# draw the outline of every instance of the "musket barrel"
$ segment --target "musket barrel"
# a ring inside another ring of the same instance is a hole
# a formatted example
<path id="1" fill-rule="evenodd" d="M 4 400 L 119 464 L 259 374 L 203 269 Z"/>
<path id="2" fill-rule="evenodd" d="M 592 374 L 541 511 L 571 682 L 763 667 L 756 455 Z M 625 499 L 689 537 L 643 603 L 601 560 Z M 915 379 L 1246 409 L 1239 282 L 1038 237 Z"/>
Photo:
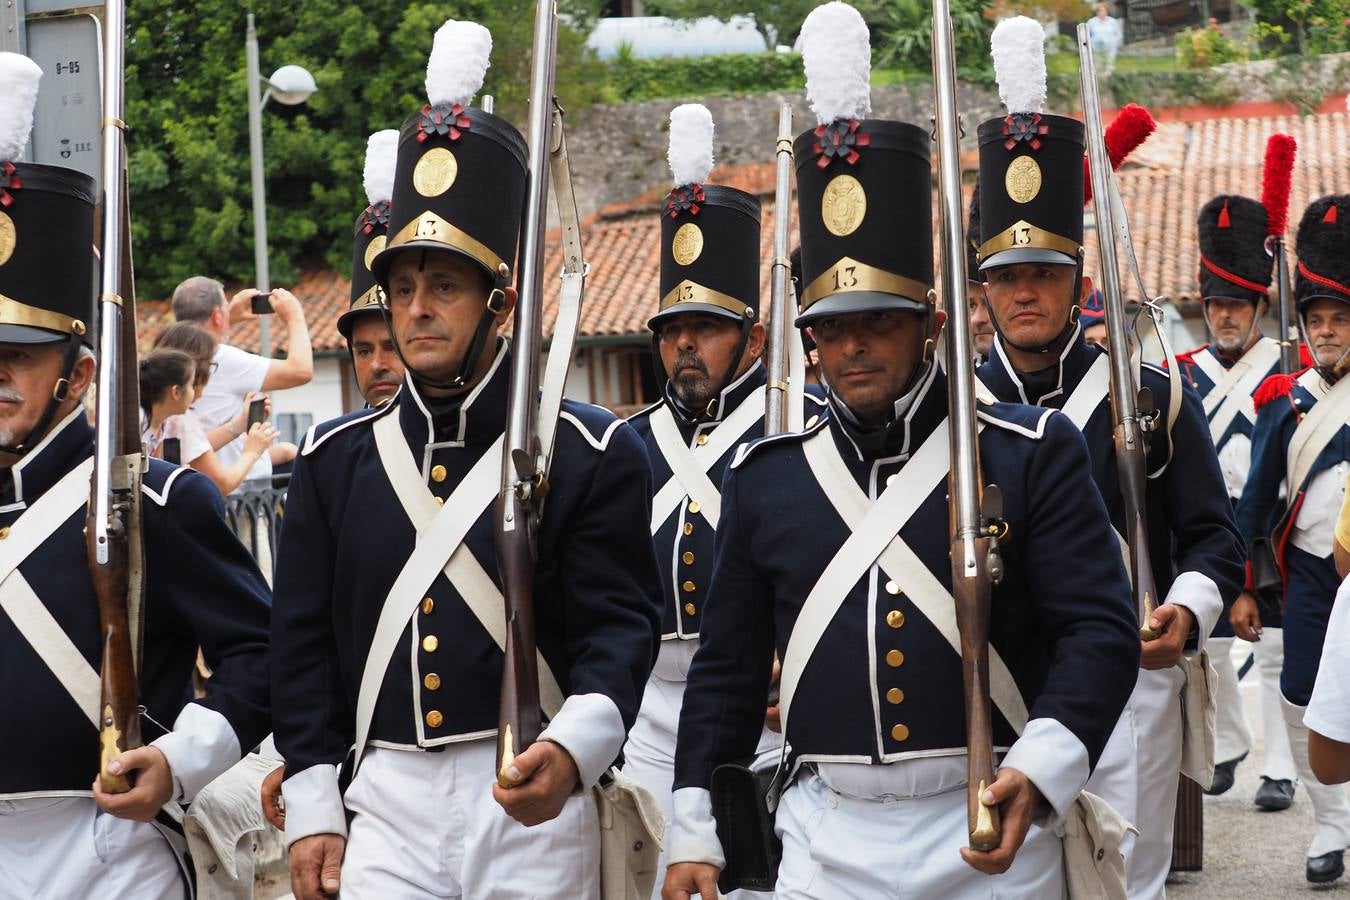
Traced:
<path id="1" fill-rule="evenodd" d="M 1292 374 L 1301 368 L 1298 348 L 1300 339 L 1290 306 L 1290 302 L 1292 295 L 1284 236 L 1278 236 L 1270 243 L 1276 262 L 1277 312 L 1279 319 L 1278 328 L 1280 347 L 1281 373 Z"/>
<path id="2" fill-rule="evenodd" d="M 793 339 L 792 311 L 789 307 L 790 264 L 788 258 L 791 209 L 792 130 L 792 106 L 784 101 L 780 104 L 778 138 L 776 148 L 775 222 L 773 247 L 774 257 L 771 269 L 771 299 L 766 354 L 766 365 L 769 381 L 766 393 L 765 435 L 776 434 L 787 430 L 788 387 L 787 341 Z"/>

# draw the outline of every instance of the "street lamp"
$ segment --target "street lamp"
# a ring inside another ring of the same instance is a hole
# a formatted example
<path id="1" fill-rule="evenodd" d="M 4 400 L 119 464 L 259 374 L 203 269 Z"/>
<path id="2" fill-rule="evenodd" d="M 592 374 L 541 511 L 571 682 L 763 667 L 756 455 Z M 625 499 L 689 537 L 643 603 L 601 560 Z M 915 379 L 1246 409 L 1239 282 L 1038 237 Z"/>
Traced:
<path id="1" fill-rule="evenodd" d="M 303 104 L 318 89 L 314 78 L 305 68 L 295 65 L 286 65 L 276 70 L 270 79 L 263 79 L 260 74 L 258 48 L 253 13 L 247 14 L 246 45 L 250 146 L 256 282 L 257 290 L 270 292 L 270 277 L 267 253 L 267 236 L 261 119 L 262 108 L 270 97 L 287 106 Z M 260 356 L 270 356 L 270 323 L 266 316 L 259 319 Z"/>

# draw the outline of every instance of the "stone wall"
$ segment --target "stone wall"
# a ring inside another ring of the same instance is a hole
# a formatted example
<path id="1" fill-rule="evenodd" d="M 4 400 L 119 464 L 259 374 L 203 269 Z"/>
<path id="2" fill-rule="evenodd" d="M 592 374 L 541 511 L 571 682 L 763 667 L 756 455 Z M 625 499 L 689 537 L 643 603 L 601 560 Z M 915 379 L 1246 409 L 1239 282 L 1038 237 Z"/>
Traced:
<path id="1" fill-rule="evenodd" d="M 683 101 L 662 100 L 586 109 L 568 118 L 569 150 L 577 200 L 583 217 L 610 204 L 627 202 L 653 188 L 670 185 L 666 158 L 669 110 Z M 709 107 L 716 125 L 714 156 L 717 165 L 740 165 L 773 161 L 777 137 L 778 107 L 786 99 L 794 107 L 794 130 L 799 133 L 816 124 L 803 93 L 772 93 L 749 96 L 714 97 L 698 100 Z M 931 87 L 925 82 L 872 88 L 873 116 L 927 125 L 932 115 Z M 962 84 L 958 101 L 968 133 L 962 147 L 973 151 L 975 124 L 1001 112 L 996 93 Z"/>

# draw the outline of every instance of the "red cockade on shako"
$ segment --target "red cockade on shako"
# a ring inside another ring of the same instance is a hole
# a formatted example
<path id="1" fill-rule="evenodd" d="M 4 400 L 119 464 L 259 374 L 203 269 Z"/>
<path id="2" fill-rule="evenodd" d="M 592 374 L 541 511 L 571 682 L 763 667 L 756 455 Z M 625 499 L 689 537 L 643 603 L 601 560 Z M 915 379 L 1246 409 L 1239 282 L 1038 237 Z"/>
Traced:
<path id="1" fill-rule="evenodd" d="M 1019 112 L 1005 116 L 1003 132 L 1008 138 L 1004 143 L 1005 149 L 1012 151 L 1019 142 L 1027 142 L 1033 151 L 1038 151 L 1041 146 L 1040 137 L 1049 134 L 1049 124 L 1042 124 L 1042 117 L 1039 113 Z"/>
<path id="2" fill-rule="evenodd" d="M 0 167 L 0 192 L 0 206 L 8 207 L 12 204 L 14 199 L 8 191 L 21 189 L 22 183 L 15 166 L 12 162 L 6 161 Z"/>
<path id="3" fill-rule="evenodd" d="M 418 142 L 424 142 L 432 133 L 444 136 L 448 135 L 451 141 L 457 141 L 461 136 L 463 131 L 470 130 L 471 120 L 464 112 L 464 107 L 458 103 L 451 105 L 425 105 L 421 111 L 418 124 Z"/>
<path id="4" fill-rule="evenodd" d="M 841 119 L 830 123 L 817 126 L 814 133 L 817 139 L 813 145 L 813 151 L 817 156 L 817 167 L 825 169 L 833 158 L 841 158 L 851 165 L 855 164 L 860 157 L 858 149 L 870 146 L 870 135 L 860 130 L 861 122 L 855 118 L 846 120 Z"/>
<path id="5" fill-rule="evenodd" d="M 693 183 L 672 189 L 667 205 L 667 210 L 671 218 L 676 218 L 682 212 L 686 211 L 693 215 L 697 215 L 705 197 L 703 186 L 697 183 Z"/>
<path id="6" fill-rule="evenodd" d="M 370 234 L 377 227 L 387 230 L 391 202 L 386 200 L 369 206 L 363 211 L 362 218 L 363 225 L 362 229 L 364 234 Z"/>

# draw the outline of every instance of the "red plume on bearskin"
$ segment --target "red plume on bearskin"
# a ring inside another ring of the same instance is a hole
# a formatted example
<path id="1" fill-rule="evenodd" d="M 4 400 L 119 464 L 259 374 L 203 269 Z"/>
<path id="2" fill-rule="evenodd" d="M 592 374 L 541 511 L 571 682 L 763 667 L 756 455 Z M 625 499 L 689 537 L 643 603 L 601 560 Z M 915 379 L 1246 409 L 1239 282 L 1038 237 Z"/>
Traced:
<path id="1" fill-rule="evenodd" d="M 1132 151 L 1143 143 L 1156 129 L 1157 125 L 1149 111 L 1140 105 L 1132 103 L 1122 108 L 1115 119 L 1105 130 L 1104 140 L 1112 169 L 1117 170 Z M 1088 161 L 1084 158 L 1084 204 L 1091 202 L 1093 196 Z"/>
<path id="2" fill-rule="evenodd" d="M 1296 141 L 1291 135 L 1278 133 L 1270 136 L 1267 142 L 1263 166 L 1261 203 L 1267 210 L 1267 234 L 1282 236 L 1287 228 L 1293 169 L 1297 147 Z"/>

